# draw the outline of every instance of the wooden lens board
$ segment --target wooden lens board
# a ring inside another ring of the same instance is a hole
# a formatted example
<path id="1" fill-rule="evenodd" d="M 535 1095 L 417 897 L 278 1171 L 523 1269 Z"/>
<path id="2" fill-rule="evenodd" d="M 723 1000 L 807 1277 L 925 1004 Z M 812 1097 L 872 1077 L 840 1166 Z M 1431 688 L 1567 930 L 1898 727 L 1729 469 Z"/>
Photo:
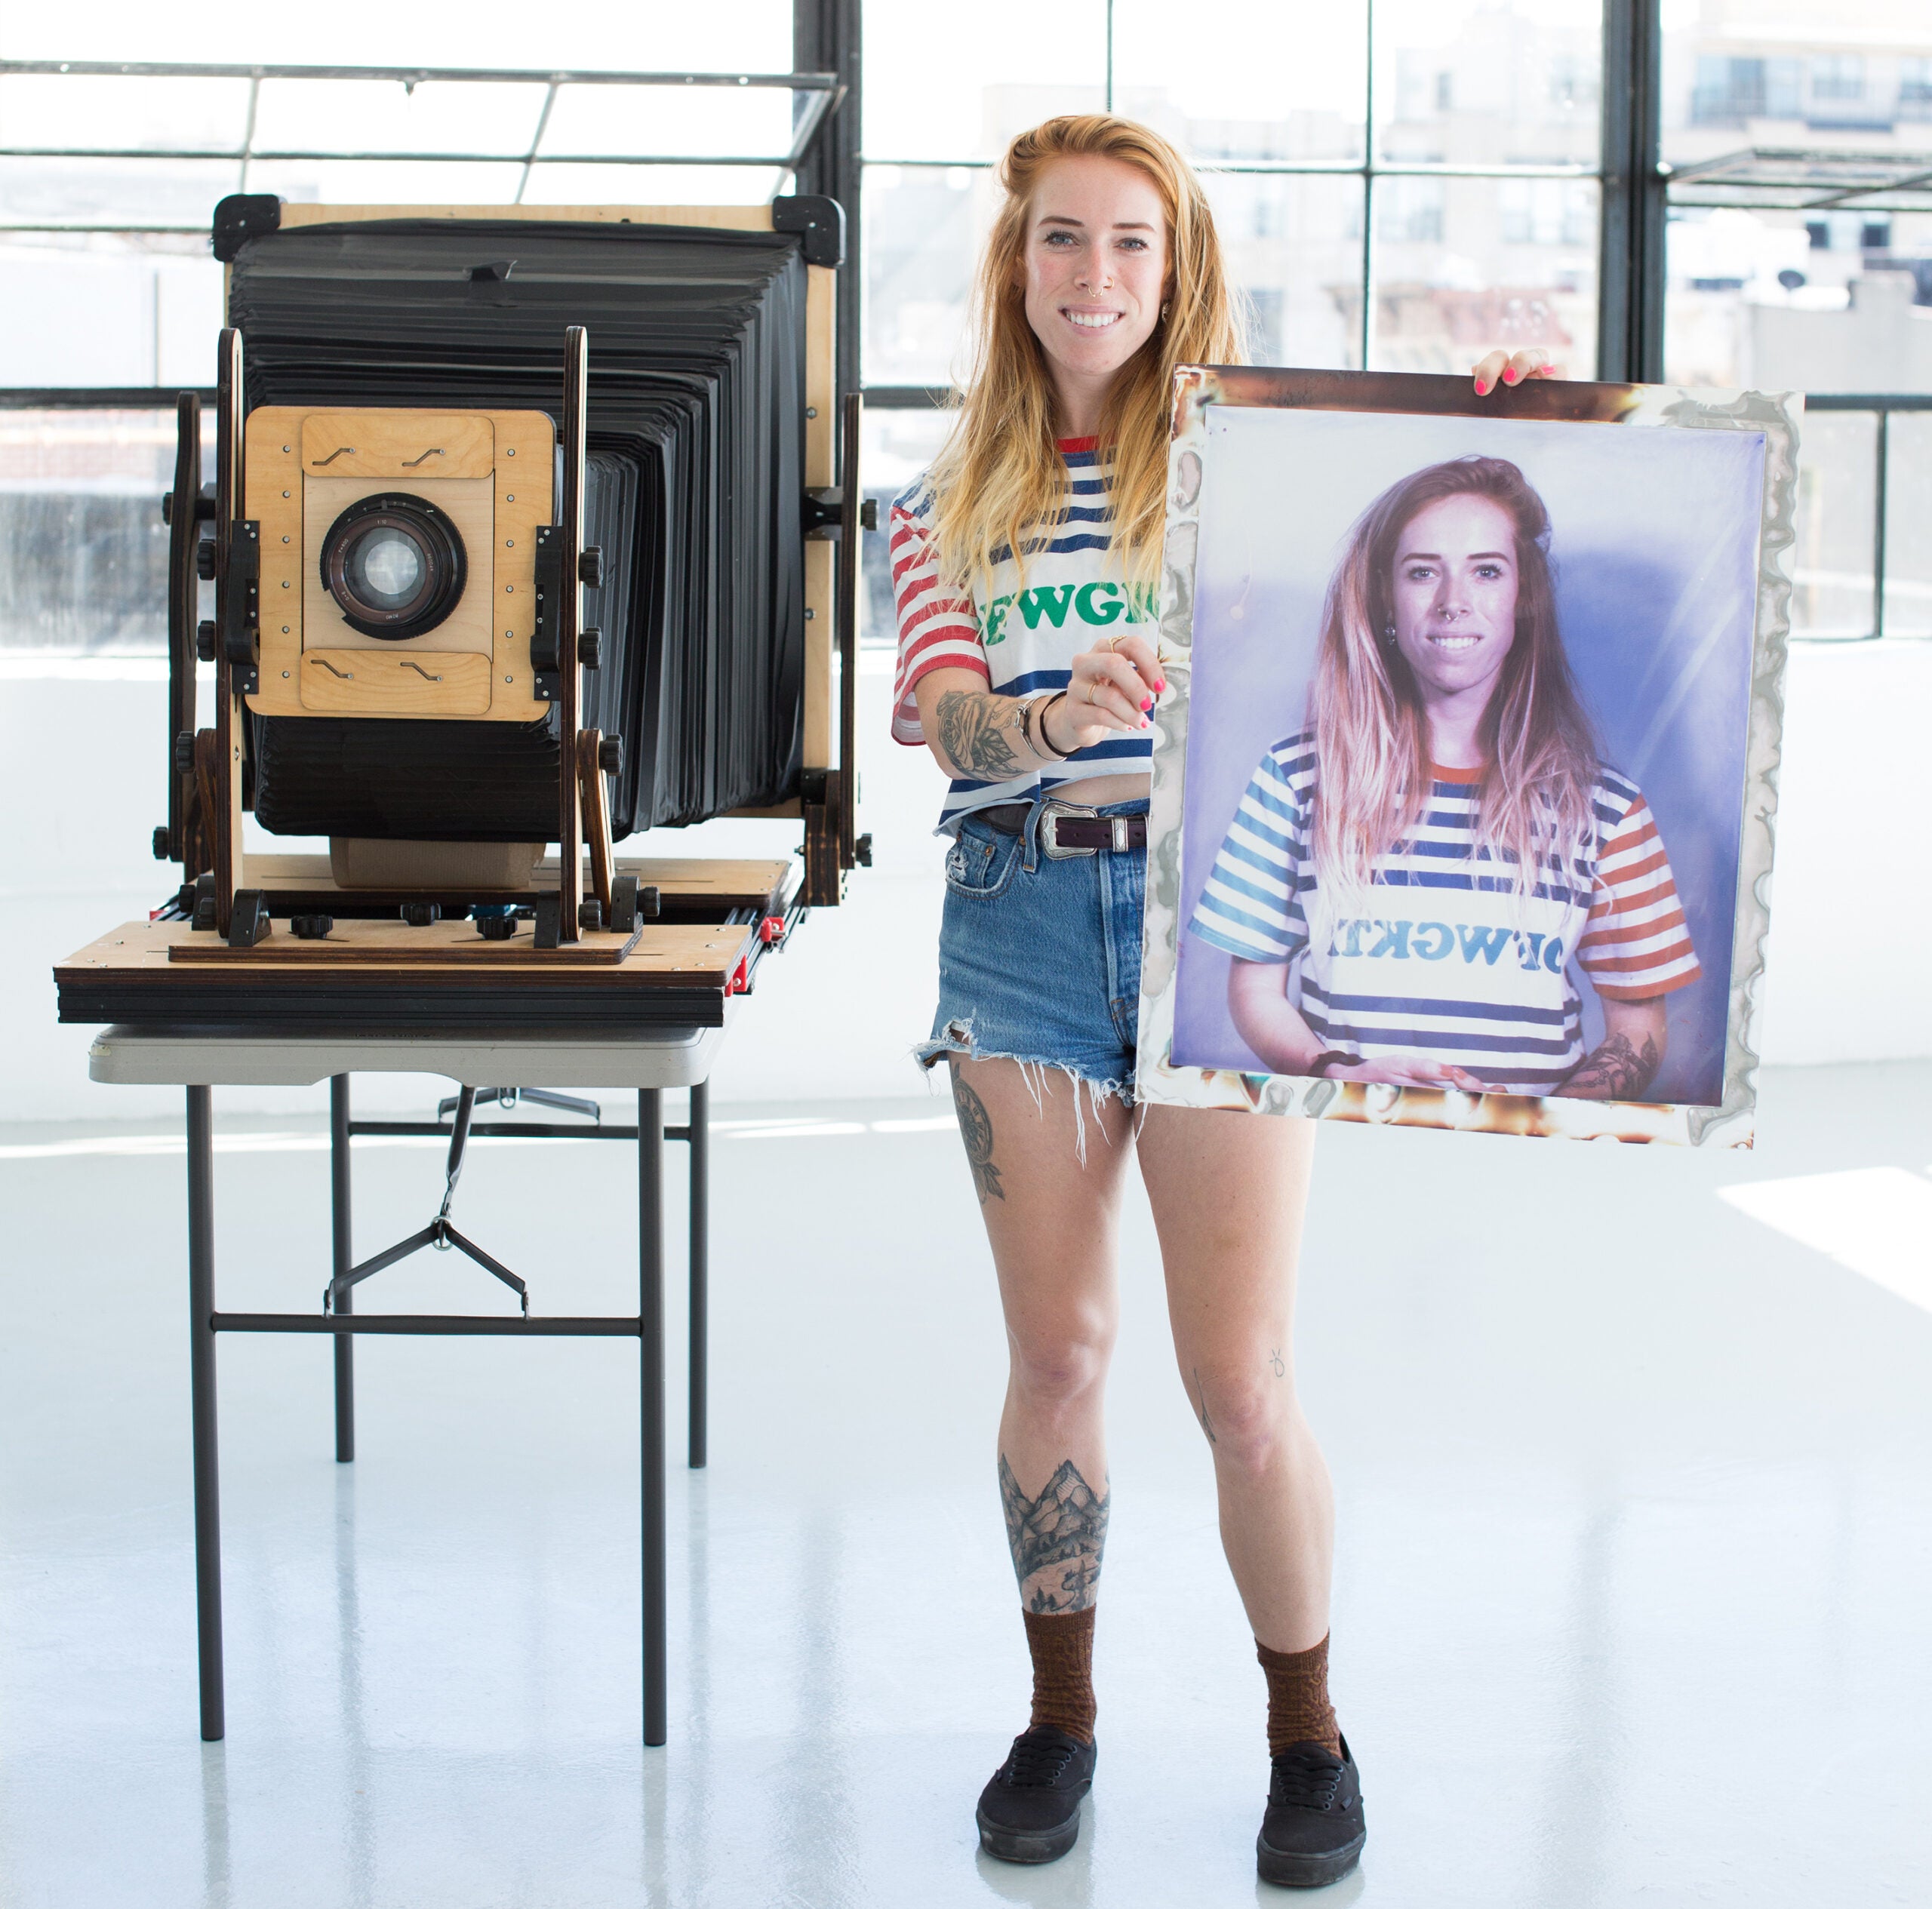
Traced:
<path id="1" fill-rule="evenodd" d="M 260 524 L 260 681 L 248 706 L 262 715 L 463 718 L 528 723 L 543 716 L 549 704 L 535 697 L 528 643 L 534 622 L 536 530 L 552 521 L 554 421 L 543 412 L 464 413 L 417 409 L 271 407 L 257 408 L 246 420 L 245 515 Z M 405 641 L 375 638 L 351 629 L 322 582 L 320 568 L 323 539 L 341 511 L 361 497 L 392 492 L 416 495 L 443 510 L 464 543 L 468 573 L 462 598 L 438 627 Z"/>

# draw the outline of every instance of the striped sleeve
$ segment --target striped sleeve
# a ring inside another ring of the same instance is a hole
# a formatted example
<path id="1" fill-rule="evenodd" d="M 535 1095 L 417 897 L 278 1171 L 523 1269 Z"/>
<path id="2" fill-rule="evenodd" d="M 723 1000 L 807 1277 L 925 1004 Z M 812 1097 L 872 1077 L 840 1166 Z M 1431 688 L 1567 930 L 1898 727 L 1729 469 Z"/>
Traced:
<path id="1" fill-rule="evenodd" d="M 1645 799 L 1636 792 L 1626 813 L 1603 846 L 1598 861 L 1598 888 L 1577 953 L 1578 965 L 1589 975 L 1600 997 L 1617 1001 L 1639 1001 L 1674 991 L 1697 979 L 1700 972 L 1663 844 Z"/>
<path id="2" fill-rule="evenodd" d="M 1189 931 L 1204 941 L 1244 960 L 1266 962 L 1289 961 L 1306 945 L 1309 933 L 1301 894 L 1312 883 L 1306 813 L 1288 778 L 1278 748 L 1263 756 L 1241 798 L 1189 922 Z"/>
<path id="3" fill-rule="evenodd" d="M 990 681 L 990 674 L 973 604 L 942 585 L 927 521 L 931 507 L 931 490 L 919 484 L 896 501 L 891 512 L 889 547 L 898 626 L 898 650 L 891 727 L 894 739 L 916 746 L 924 740 L 914 690 L 921 677 L 941 667 L 964 668 Z"/>

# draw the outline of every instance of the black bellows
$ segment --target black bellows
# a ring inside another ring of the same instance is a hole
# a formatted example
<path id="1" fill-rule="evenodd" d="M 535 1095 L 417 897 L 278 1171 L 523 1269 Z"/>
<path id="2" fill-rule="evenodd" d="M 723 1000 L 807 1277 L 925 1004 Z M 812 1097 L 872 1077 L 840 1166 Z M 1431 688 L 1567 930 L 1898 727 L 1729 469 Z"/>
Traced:
<path id="1" fill-rule="evenodd" d="M 583 623 L 604 632 L 601 668 L 585 675 L 581 722 L 623 739 L 625 761 L 611 804 L 614 835 L 780 801 L 797 792 L 803 698 L 805 267 L 795 236 L 647 225 L 402 220 L 300 227 L 248 240 L 233 260 L 229 313 L 244 336 L 246 404 L 540 410 L 559 415 L 565 327 L 586 325 L 589 342 L 586 538 L 604 552 L 602 587 L 586 591 Z M 559 742 L 555 724 L 311 718 L 255 718 L 254 807 L 259 821 L 275 833 L 457 840 L 555 838 Z"/>

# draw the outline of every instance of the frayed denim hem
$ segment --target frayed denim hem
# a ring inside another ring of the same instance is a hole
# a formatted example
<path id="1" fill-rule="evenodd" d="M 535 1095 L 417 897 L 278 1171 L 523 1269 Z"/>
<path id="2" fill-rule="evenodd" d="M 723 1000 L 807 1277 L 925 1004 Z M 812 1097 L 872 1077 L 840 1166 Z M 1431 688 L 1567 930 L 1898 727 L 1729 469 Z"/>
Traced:
<path id="1" fill-rule="evenodd" d="M 912 1054 L 919 1066 L 928 1073 L 952 1054 L 977 1060 L 1011 1059 L 1017 1064 L 1038 1109 L 1043 1114 L 1044 1098 L 1052 1092 L 1048 1079 L 1051 1073 L 1062 1073 L 1075 1085 L 1075 1155 L 1082 1165 L 1086 1164 L 1085 1115 L 1079 1090 L 1084 1088 L 1097 1124 L 1105 1102 L 1117 1099 L 1130 1113 L 1136 1109 L 1134 1077 L 1097 1074 L 1054 1057 L 989 1052 L 976 1045 L 971 1019 L 952 1021 L 940 1036 L 915 1045 Z"/>

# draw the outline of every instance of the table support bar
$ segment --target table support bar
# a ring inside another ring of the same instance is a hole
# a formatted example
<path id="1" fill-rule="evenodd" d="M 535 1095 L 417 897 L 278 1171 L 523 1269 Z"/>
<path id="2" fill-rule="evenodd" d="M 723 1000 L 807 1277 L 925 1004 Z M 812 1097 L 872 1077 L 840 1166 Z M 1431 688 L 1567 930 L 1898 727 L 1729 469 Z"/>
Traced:
<path id="1" fill-rule="evenodd" d="M 700 1082 L 691 1087 L 688 1139 L 688 1463 L 690 1469 L 705 1468 L 708 1456 L 708 1156 L 709 1151 L 708 1083 Z"/>
<path id="2" fill-rule="evenodd" d="M 364 1314 L 360 1315 L 215 1312 L 209 1315 L 213 1331 L 334 1334 L 340 1339 L 365 1333 L 435 1336 L 638 1337 L 643 1328 L 640 1319 L 626 1317 L 534 1317 L 456 1315 Z"/>
<path id="3" fill-rule="evenodd" d="M 191 1357 L 191 1409 L 201 1737 L 206 1741 L 220 1741 L 225 1735 L 214 1299 L 211 1090 L 207 1085 L 186 1088 L 186 1117 Z"/>
<path id="4" fill-rule="evenodd" d="M 331 1197 L 333 1277 L 340 1280 L 352 1266 L 349 1076 L 331 1076 L 330 1085 Z M 346 1333 L 337 1336 L 333 1348 L 336 1456 L 339 1463 L 352 1462 L 355 1455 L 353 1338 Z M 353 1311 L 352 1289 L 344 1287 L 337 1299 L 337 1311 L 346 1315 Z"/>
<path id="5" fill-rule="evenodd" d="M 663 1177 L 662 1089 L 638 1091 L 639 1275 L 642 1557 L 644 1741 L 648 1747 L 662 1746 L 668 1740 L 666 1508 L 663 1280 Z"/>

